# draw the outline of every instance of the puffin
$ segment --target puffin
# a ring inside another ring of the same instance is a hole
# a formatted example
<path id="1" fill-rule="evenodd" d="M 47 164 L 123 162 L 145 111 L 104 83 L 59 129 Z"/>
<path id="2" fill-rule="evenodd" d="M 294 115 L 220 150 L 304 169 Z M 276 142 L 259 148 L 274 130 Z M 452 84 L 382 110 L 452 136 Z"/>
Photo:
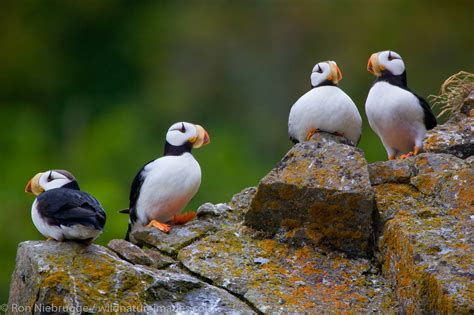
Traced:
<path id="1" fill-rule="evenodd" d="M 315 133 L 320 131 L 334 134 L 347 138 L 356 146 L 361 138 L 362 119 L 356 106 L 349 96 L 337 86 L 339 82 L 342 78 L 342 74 L 335 61 L 326 61 L 315 64 L 310 77 L 312 89 L 299 98 L 291 108 L 288 121 L 288 131 L 291 142 L 296 143 L 309 140 Z"/>
<path id="2" fill-rule="evenodd" d="M 393 160 L 398 156 L 402 159 L 415 155 L 422 151 L 424 138 L 427 130 L 432 129 L 438 124 L 429 104 L 422 98 L 409 89 L 407 85 L 407 75 L 403 60 L 399 54 L 393 51 L 387 50 L 372 54 L 368 61 L 367 70 L 376 77 L 366 99 L 365 108 L 368 120 L 371 127 L 381 140 L 386 150 L 389 160 Z"/>
<path id="3" fill-rule="evenodd" d="M 129 202 L 129 208 L 120 212 L 129 214 L 129 221 L 127 233 L 125 239 L 135 244 L 138 242 L 131 236 L 134 230 L 142 226 L 153 227 L 167 234 L 171 229 L 171 224 L 183 224 L 193 219 L 197 213 L 191 212 L 180 214 L 199 189 L 201 181 L 201 169 L 199 164 L 193 156 L 191 151 L 204 146 L 210 143 L 209 134 L 202 126 L 187 122 L 179 122 L 172 125 L 167 131 L 163 156 L 152 161 L 143 166 L 132 181 Z"/>
<path id="4" fill-rule="evenodd" d="M 49 170 L 37 174 L 27 183 L 25 191 L 36 196 L 31 209 L 32 221 L 39 232 L 49 240 L 55 240 L 60 242 L 71 240 L 90 244 L 102 233 L 106 220 L 106 214 L 99 201 L 89 194 L 80 190 L 77 180 L 70 172 L 63 170 Z"/>

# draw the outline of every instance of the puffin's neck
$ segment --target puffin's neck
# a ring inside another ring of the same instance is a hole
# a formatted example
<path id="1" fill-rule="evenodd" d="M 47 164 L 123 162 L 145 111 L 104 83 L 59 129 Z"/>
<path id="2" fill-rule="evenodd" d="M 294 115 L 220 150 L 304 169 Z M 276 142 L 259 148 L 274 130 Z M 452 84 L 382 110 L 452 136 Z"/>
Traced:
<path id="1" fill-rule="evenodd" d="M 326 80 L 314 86 L 312 84 L 312 88 L 315 88 L 323 86 L 337 86 L 337 85 L 333 83 L 333 82 L 329 80 Z"/>
<path id="2" fill-rule="evenodd" d="M 60 188 L 74 189 L 72 190 L 80 190 L 80 188 L 77 182 L 78 181 L 74 181 L 70 182 Z"/>
<path id="3" fill-rule="evenodd" d="M 165 143 L 164 152 L 164 156 L 179 156 L 185 153 L 191 153 L 192 148 L 192 144 L 190 142 L 186 142 L 185 144 L 179 146 L 175 146 L 170 144 L 166 141 Z"/>
<path id="4" fill-rule="evenodd" d="M 396 86 L 404 88 L 407 88 L 407 78 L 406 71 L 399 75 L 394 75 L 391 73 L 387 71 L 383 71 L 381 76 L 376 78 L 375 82 L 377 82 L 384 81 Z"/>

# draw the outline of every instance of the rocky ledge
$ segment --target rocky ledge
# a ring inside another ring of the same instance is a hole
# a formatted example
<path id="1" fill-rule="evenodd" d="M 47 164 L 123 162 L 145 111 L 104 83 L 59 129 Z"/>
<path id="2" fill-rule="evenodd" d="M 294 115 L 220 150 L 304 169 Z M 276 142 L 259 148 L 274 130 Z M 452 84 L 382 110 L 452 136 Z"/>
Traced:
<path id="1" fill-rule="evenodd" d="M 72 242 L 64 243 L 32 241 L 19 244 L 16 268 L 12 277 L 9 302 L 11 314 L 19 306 L 39 312 L 46 307 L 56 307 L 56 311 L 171 313 L 180 312 L 209 313 L 249 313 L 300 312 L 333 313 L 395 313 L 472 314 L 474 310 L 473 224 L 474 220 L 474 175 L 471 142 L 464 139 L 446 144 L 446 139 L 458 139 L 458 128 L 473 130 L 473 118 L 465 115 L 428 133 L 428 152 L 408 159 L 367 164 L 362 151 L 345 142 L 342 138 L 319 133 L 308 142 L 296 145 L 255 188 L 248 188 L 233 197 L 230 202 L 216 205 L 207 203 L 199 208 L 197 219 L 174 229 L 168 234 L 145 228 L 135 232 L 134 237 L 144 245 L 142 249 L 123 240 L 112 240 L 107 248 L 97 245 L 85 246 Z"/>

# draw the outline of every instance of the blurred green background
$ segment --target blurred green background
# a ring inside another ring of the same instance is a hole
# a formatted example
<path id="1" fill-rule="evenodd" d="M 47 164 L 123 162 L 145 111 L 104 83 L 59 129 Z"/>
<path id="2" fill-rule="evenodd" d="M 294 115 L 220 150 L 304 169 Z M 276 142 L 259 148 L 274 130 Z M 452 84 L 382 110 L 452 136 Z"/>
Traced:
<path id="1" fill-rule="evenodd" d="M 407 64 L 409 85 L 422 96 L 437 93 L 442 82 L 450 75 L 460 70 L 473 71 L 473 1 L 184 1 L 178 2 L 140 1 L 0 1 L 0 162 L 1 168 L 0 203 L 0 303 L 6 301 L 18 242 L 43 238 L 31 223 L 30 208 L 34 197 L 24 193 L 25 184 L 36 172 L 54 168 L 68 169 L 77 177 L 82 189 L 95 195 L 105 207 L 108 217 L 105 231 L 98 241 L 102 245 L 114 238 L 123 238 L 128 218 L 116 212 L 128 206 L 129 186 L 135 174 L 144 163 L 162 154 L 165 132 L 172 123 L 183 120 L 202 124 L 210 133 L 212 144 L 194 153 L 204 172 L 201 189 L 188 208 L 194 209 L 204 202 L 225 202 L 244 187 L 255 185 L 291 147 L 287 132 L 287 118 L 291 105 L 310 88 L 309 75 L 315 62 L 336 59 L 344 75 L 341 86 L 354 100 L 364 118 L 364 131 L 360 145 L 370 162 L 387 158 L 384 149 L 366 122 L 363 107 L 368 90 L 374 78 L 365 70 L 368 57 L 375 51 L 390 49 L 399 52 Z"/>

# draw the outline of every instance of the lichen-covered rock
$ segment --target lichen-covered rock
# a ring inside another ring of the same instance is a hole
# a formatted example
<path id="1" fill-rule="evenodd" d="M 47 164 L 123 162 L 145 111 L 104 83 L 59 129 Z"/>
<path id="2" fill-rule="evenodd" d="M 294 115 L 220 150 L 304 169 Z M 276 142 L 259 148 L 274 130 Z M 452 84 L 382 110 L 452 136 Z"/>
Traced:
<path id="1" fill-rule="evenodd" d="M 9 301 L 10 313 L 15 313 L 14 306 L 21 306 L 32 311 L 37 307 L 54 307 L 60 312 L 73 309 L 78 312 L 117 313 L 157 312 L 164 313 L 174 313 L 179 310 L 196 312 L 225 313 L 238 309 L 245 313 L 254 312 L 248 306 L 224 290 L 209 285 L 191 276 L 159 270 L 154 270 L 147 267 L 134 265 L 122 260 L 111 251 L 98 245 L 85 246 L 74 242 L 50 242 L 30 241 L 19 244 L 16 267 L 12 277 Z"/>
<path id="2" fill-rule="evenodd" d="M 143 265 L 149 266 L 158 269 L 163 268 L 175 262 L 172 258 L 163 255 L 156 251 L 152 251 L 147 249 L 142 249 L 135 245 L 127 241 L 119 239 L 114 239 L 109 242 L 107 246 L 112 250 L 117 253 L 120 257 L 134 264 Z"/>
<path id="3" fill-rule="evenodd" d="M 474 310 L 474 284 L 472 280 L 474 273 L 473 261 L 474 253 L 473 223 L 474 187 L 474 171 L 467 162 L 447 154 L 423 154 L 416 157 L 412 157 L 404 162 L 413 165 L 416 171 L 416 176 L 411 177 L 408 183 L 400 183 L 388 182 L 375 186 L 376 202 L 382 221 L 385 225 L 383 236 L 380 241 L 381 256 L 384 274 L 393 282 L 403 313 L 471 314 Z M 384 163 L 389 169 L 392 164 Z"/>
<path id="4" fill-rule="evenodd" d="M 310 141 L 295 145 L 275 168 L 260 181 L 257 192 L 245 217 L 245 224 L 251 227 L 273 233 L 283 228 L 289 231 L 288 238 L 292 239 L 293 229 L 303 230 L 305 237 L 316 245 L 339 250 L 353 256 L 368 256 L 371 249 L 370 240 L 372 233 L 372 217 L 374 209 L 372 188 L 370 184 L 367 163 L 361 150 L 345 144 L 343 138 L 318 132 Z"/>
<path id="5" fill-rule="evenodd" d="M 156 248 L 159 250 L 171 255 L 176 255 L 179 249 L 206 235 L 208 233 L 215 230 L 216 226 L 211 221 L 205 220 L 193 220 L 185 224 L 173 226 L 172 230 L 168 233 L 165 233 L 155 228 L 151 227 L 147 228 L 148 227 L 139 228 L 133 232 L 133 237 L 139 242 Z"/>
<path id="6" fill-rule="evenodd" d="M 238 295 L 243 297 L 263 313 L 366 313 L 377 311 L 383 313 L 396 313 L 397 306 L 393 298 L 391 290 L 379 273 L 366 259 L 348 259 L 342 254 L 333 252 L 326 255 L 310 246 L 296 248 L 272 239 L 256 239 L 250 236 L 244 228 L 233 228 L 217 232 L 186 247 L 180 251 L 178 258 L 187 269 Z"/>
<path id="7" fill-rule="evenodd" d="M 227 211 L 231 210 L 231 209 L 228 205 L 224 203 L 220 203 L 215 205 L 211 203 L 206 203 L 202 205 L 197 209 L 197 216 L 199 217 L 212 216 L 219 216 L 223 214 Z"/>
<path id="8" fill-rule="evenodd" d="M 429 131 L 427 133 L 425 140 L 424 148 L 427 152 L 440 153 L 448 153 L 464 159 L 474 155 L 474 117 L 465 116 L 460 114 L 444 124 L 440 125 Z"/>
<path id="9" fill-rule="evenodd" d="M 397 159 L 381 162 L 376 162 L 368 165 L 369 174 L 370 180 L 372 185 L 376 185 L 384 183 L 408 183 L 411 177 L 416 174 L 416 170 L 414 166 L 413 160 L 404 159 L 406 160 Z"/>

